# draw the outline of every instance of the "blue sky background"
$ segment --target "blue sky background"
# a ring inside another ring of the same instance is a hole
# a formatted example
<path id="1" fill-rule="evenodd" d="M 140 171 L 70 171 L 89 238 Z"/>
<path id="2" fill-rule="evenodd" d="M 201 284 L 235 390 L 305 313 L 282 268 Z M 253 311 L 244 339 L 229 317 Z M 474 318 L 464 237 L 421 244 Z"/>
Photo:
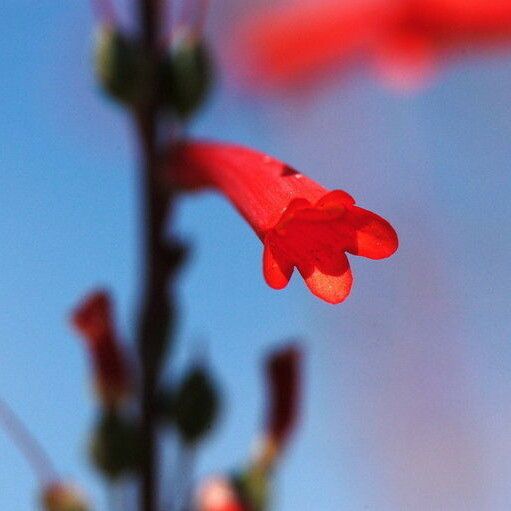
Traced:
<path id="1" fill-rule="evenodd" d="M 328 185 L 350 191 L 361 205 L 388 217 L 400 233 L 401 251 L 389 261 L 352 260 L 357 283 L 348 302 L 334 308 L 313 298 L 295 274 L 287 291 L 275 292 L 265 286 L 260 269 L 261 243 L 225 201 L 213 195 L 186 199 L 179 208 L 179 231 L 194 245 L 194 253 L 180 281 L 181 318 L 178 359 L 192 355 L 197 339 L 206 340 L 215 372 L 226 395 L 224 417 L 199 456 L 200 473 L 221 472 L 242 463 L 256 434 L 264 400 L 259 364 L 267 349 L 292 336 L 303 339 L 307 360 L 302 424 L 279 471 L 275 509 L 282 511 L 508 510 L 511 497 L 511 324 L 510 316 L 511 254 L 511 51 L 497 57 L 469 59 L 446 68 L 429 88 L 407 96 L 385 89 L 367 72 L 327 81 L 308 91 L 258 99 L 220 85 L 192 131 L 198 135 L 244 143 L 272 153 Z M 134 136 L 125 113 L 98 95 L 91 71 L 90 51 L 92 20 L 87 2 L 6 0 L 0 4 L 0 262 L 0 394 L 30 426 L 51 453 L 61 473 L 88 488 L 98 510 L 106 509 L 101 482 L 89 468 L 84 453 L 94 409 L 87 382 L 88 368 L 81 344 L 67 324 L 67 314 L 86 292 L 99 285 L 110 287 L 115 295 L 119 325 L 129 340 L 137 293 L 138 206 Z M 19 511 L 35 508 L 36 483 L 23 459 L 0 431 L 0 509 Z M 235 21 L 233 2 L 217 1 L 211 27 Z"/>

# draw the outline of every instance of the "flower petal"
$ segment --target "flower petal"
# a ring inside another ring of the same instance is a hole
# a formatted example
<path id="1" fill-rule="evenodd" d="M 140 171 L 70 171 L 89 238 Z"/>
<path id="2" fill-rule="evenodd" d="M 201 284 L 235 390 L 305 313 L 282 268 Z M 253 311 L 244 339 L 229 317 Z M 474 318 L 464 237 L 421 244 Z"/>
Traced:
<path id="1" fill-rule="evenodd" d="M 311 204 L 307 199 L 303 198 L 297 198 L 293 199 L 285 209 L 279 221 L 279 224 L 284 224 L 288 221 L 293 219 L 298 211 L 301 211 L 310 208 Z"/>
<path id="2" fill-rule="evenodd" d="M 328 270 L 327 272 L 322 266 L 300 265 L 299 270 L 309 289 L 313 294 L 327 302 L 333 304 L 338 304 L 345 300 L 349 294 L 353 283 L 353 278 L 347 257 L 343 254 L 336 255 L 336 271 Z"/>
<path id="3" fill-rule="evenodd" d="M 290 279 L 294 269 L 294 267 L 285 256 L 282 256 L 279 252 L 272 248 L 269 240 L 265 240 L 263 256 L 263 272 L 265 280 L 270 287 L 274 289 L 282 289 L 286 287 Z"/>
<path id="4" fill-rule="evenodd" d="M 347 210 L 346 221 L 354 228 L 356 233 L 352 242 L 352 246 L 348 247 L 347 251 L 352 254 L 367 257 L 373 259 L 382 259 L 390 256 L 398 249 L 398 239 L 397 234 L 389 222 L 374 213 L 359 207 L 355 206 Z"/>
<path id="5" fill-rule="evenodd" d="M 327 209 L 336 208 L 344 206 L 351 206 L 355 204 L 355 200 L 346 192 L 342 190 L 333 190 L 325 195 L 316 203 L 316 207 L 322 209 Z"/>

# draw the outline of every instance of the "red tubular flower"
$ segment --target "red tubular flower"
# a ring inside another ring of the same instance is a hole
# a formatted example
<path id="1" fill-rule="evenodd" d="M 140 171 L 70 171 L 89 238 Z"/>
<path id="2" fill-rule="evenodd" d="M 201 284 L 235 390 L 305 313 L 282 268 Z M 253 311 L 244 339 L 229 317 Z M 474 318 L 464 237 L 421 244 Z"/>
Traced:
<path id="1" fill-rule="evenodd" d="M 99 291 L 87 297 L 72 314 L 72 323 L 76 329 L 84 338 L 90 353 L 94 369 L 96 386 L 99 395 L 105 405 L 110 406 L 117 404 L 129 393 L 131 385 L 129 370 L 124 353 L 116 338 L 113 325 L 111 299 L 107 293 Z"/>
<path id="2" fill-rule="evenodd" d="M 253 16 L 241 24 L 233 53 L 237 64 L 234 68 L 244 70 L 250 80 L 276 86 L 285 86 L 291 82 L 305 79 L 322 70 L 374 59 L 380 72 L 399 86 L 421 83 L 432 71 L 438 58 L 461 50 L 499 47 L 503 45 L 511 46 L 511 2 L 507 0 L 345 0 L 297 0 L 284 7 L 267 9 L 258 16 Z"/>
<path id="3" fill-rule="evenodd" d="M 387 0 L 356 0 L 351 2 L 307 0 L 300 0 L 288 5 L 271 8 L 267 8 L 259 14 L 242 21 L 234 39 L 235 45 L 226 52 L 234 57 L 235 63 L 230 67 L 245 83 L 281 87 L 295 81 L 306 79 L 312 74 L 328 69 L 334 64 L 342 67 L 354 61 L 367 51 L 392 13 Z"/>
<path id="4" fill-rule="evenodd" d="M 214 187 L 226 195 L 251 226 L 264 244 L 263 269 L 265 279 L 269 286 L 275 289 L 285 288 L 296 266 L 313 294 L 330 303 L 340 303 L 347 297 L 351 289 L 353 278 L 345 252 L 374 259 L 386 258 L 393 254 L 398 246 L 397 234 L 386 220 L 371 212 L 356 206 L 353 198 L 342 190 L 330 191 L 283 163 L 265 154 L 243 147 L 226 144 L 199 142 L 186 142 L 175 148 L 169 159 L 171 179 L 183 187 L 192 188 Z"/>

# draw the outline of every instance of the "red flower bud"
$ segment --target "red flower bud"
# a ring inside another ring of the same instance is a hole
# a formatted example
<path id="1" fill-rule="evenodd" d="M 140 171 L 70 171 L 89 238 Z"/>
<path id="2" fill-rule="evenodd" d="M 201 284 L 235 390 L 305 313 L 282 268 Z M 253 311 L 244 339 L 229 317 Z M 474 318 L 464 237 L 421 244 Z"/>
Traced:
<path id="1" fill-rule="evenodd" d="M 129 393 L 131 387 L 130 374 L 126 358 L 121 345 L 117 341 L 113 325 L 111 300 L 107 293 L 99 291 L 92 294 L 84 300 L 72 314 L 72 323 L 76 329 L 84 338 L 91 357 L 98 394 L 105 405 L 110 406 L 117 404 Z"/>
<path id="2" fill-rule="evenodd" d="M 49 485 L 43 490 L 42 499 L 43 507 L 45 511 L 88 511 L 89 507 L 85 498 L 81 491 L 72 486 L 58 482 Z"/>
<path id="3" fill-rule="evenodd" d="M 197 511 L 247 511 L 245 507 L 241 504 L 236 491 L 233 486 L 228 480 L 219 478 L 212 478 L 202 484 L 197 495 L 195 509 Z"/>
<path id="4" fill-rule="evenodd" d="M 300 395 L 301 365 L 301 353 L 296 346 L 289 346 L 270 355 L 267 359 L 265 369 L 268 387 L 268 409 L 266 429 L 266 433 L 274 442 L 280 451 L 283 448 L 294 428 L 297 420 L 298 414 Z"/>
<path id="5" fill-rule="evenodd" d="M 263 267 L 264 276 L 269 286 L 275 289 L 285 288 L 296 266 L 313 294 L 330 303 L 340 303 L 348 296 L 352 285 L 352 275 L 345 252 L 374 259 L 386 258 L 393 254 L 398 246 L 397 234 L 386 220 L 371 212 L 356 206 L 353 198 L 342 190 L 330 191 L 283 163 L 265 154 L 239 146 L 202 142 L 191 142 L 179 145 L 170 155 L 170 178 L 176 184 L 188 188 L 214 187 L 226 195 L 251 226 L 264 244 Z"/>

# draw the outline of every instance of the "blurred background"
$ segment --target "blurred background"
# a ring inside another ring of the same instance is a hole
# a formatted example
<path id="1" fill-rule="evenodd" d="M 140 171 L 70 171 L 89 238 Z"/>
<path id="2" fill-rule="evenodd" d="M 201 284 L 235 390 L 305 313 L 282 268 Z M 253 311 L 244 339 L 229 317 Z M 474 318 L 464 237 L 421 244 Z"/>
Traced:
<path id="1" fill-rule="evenodd" d="M 330 306 L 314 298 L 295 275 L 286 291 L 269 290 L 261 277 L 261 243 L 222 197 L 207 195 L 185 199 L 179 207 L 179 232 L 193 245 L 193 255 L 180 279 L 181 317 L 177 350 L 178 365 L 195 354 L 198 344 L 207 346 L 211 365 L 226 397 L 221 421 L 198 455 L 199 474 L 224 472 L 244 462 L 262 417 L 264 389 L 260 363 L 267 350 L 290 338 L 302 339 L 306 355 L 303 413 L 300 427 L 278 472 L 274 509 L 281 511 L 509 510 L 511 499 L 511 267 L 508 260 L 511 252 L 511 51 L 492 56 L 468 56 L 443 68 L 426 88 L 404 93 L 384 87 L 369 71 L 327 76 L 312 86 L 264 96 L 230 86 L 222 76 L 206 108 L 191 127 L 192 134 L 245 144 L 273 154 L 328 186 L 347 190 L 360 204 L 388 218 L 400 234 L 400 250 L 392 259 L 376 262 L 352 258 L 356 281 L 351 297 L 341 306 Z M 47 447 L 60 471 L 89 490 L 98 509 L 106 509 L 102 485 L 86 461 L 87 435 L 94 411 L 83 347 L 68 325 L 69 310 L 92 288 L 105 285 L 115 294 L 118 324 L 130 340 L 137 295 L 138 204 L 135 138 L 126 113 L 100 96 L 91 69 L 92 16 L 88 2 L 5 0 L 0 5 L 0 263 L 0 393 Z M 26 464 L 0 431 L 0 509 L 35 509 L 35 481 Z M 207 32 L 217 52 L 222 52 L 222 38 L 250 8 L 264 8 L 269 2 L 215 0 Z"/>

